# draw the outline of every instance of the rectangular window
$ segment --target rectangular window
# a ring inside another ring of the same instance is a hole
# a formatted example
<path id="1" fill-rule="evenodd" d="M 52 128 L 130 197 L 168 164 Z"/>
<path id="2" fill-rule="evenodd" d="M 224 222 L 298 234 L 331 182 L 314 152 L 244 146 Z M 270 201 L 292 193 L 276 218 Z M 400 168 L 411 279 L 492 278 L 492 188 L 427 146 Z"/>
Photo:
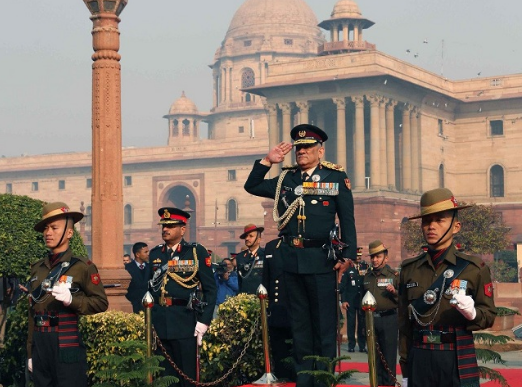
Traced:
<path id="1" fill-rule="evenodd" d="M 239 126 L 238 131 L 240 133 L 244 133 L 244 126 Z"/>
<path id="2" fill-rule="evenodd" d="M 38 182 L 32 182 L 32 183 L 31 187 L 32 191 L 38 191 Z"/>
<path id="3" fill-rule="evenodd" d="M 65 180 L 59 180 L 58 183 L 58 189 L 60 190 L 64 190 L 65 188 Z"/>
<path id="4" fill-rule="evenodd" d="M 92 188 L 92 178 L 87 178 L 86 181 L 86 188 Z"/>
<path id="5" fill-rule="evenodd" d="M 438 119 L 438 133 L 439 135 L 443 135 L 443 121 L 442 119 Z"/>
<path id="6" fill-rule="evenodd" d="M 293 39 L 284 39 L 284 44 L 287 45 L 293 45 Z"/>
<path id="7" fill-rule="evenodd" d="M 124 186 L 132 186 L 132 176 L 124 176 Z"/>
<path id="8" fill-rule="evenodd" d="M 250 40 L 246 40 L 242 43 L 244 43 L 244 47 L 248 47 L 252 45 L 252 41 Z"/>
<path id="9" fill-rule="evenodd" d="M 492 79 L 490 82 L 491 86 L 497 87 L 498 86 L 502 86 L 502 80 L 498 78 L 496 79 Z"/>
<path id="10" fill-rule="evenodd" d="M 236 170 L 228 170 L 228 181 L 235 181 L 236 179 Z"/>
<path id="11" fill-rule="evenodd" d="M 503 121 L 501 120 L 491 120 L 490 123 L 490 132 L 491 136 L 499 136 L 503 135 Z"/>
<path id="12" fill-rule="evenodd" d="M 12 183 L 6 183 L 6 192 L 7 194 L 11 194 L 12 192 Z"/>

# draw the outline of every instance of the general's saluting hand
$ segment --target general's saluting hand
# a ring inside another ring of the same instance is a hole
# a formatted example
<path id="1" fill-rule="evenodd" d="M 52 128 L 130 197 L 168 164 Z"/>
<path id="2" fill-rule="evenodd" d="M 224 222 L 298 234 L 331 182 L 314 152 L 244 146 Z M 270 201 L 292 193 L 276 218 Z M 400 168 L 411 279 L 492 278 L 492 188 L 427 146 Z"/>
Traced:
<path id="1" fill-rule="evenodd" d="M 285 155 L 291 151 L 293 146 L 289 143 L 285 142 L 281 142 L 281 143 L 271 149 L 265 158 L 261 160 L 261 163 L 265 165 L 270 166 L 271 164 L 275 164 L 283 162 Z"/>

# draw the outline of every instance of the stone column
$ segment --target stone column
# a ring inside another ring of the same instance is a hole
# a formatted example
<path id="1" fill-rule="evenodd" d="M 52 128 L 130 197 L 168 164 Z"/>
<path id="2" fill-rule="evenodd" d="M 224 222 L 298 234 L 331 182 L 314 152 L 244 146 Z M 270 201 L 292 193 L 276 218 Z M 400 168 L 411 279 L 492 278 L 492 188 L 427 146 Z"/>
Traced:
<path id="1" fill-rule="evenodd" d="M 416 192 L 420 192 L 420 187 L 419 172 L 420 168 L 419 151 L 419 147 L 418 108 L 413 108 L 411 114 L 410 119 L 411 141 L 411 153 L 412 157 L 411 162 L 411 189 Z"/>
<path id="2" fill-rule="evenodd" d="M 285 141 L 289 141 L 289 139 L 291 128 L 291 103 L 280 103 L 279 106 L 282 111 L 282 137 Z M 292 151 L 285 156 L 284 165 L 292 165 Z"/>
<path id="3" fill-rule="evenodd" d="M 307 124 L 309 120 L 309 114 L 310 104 L 306 101 L 296 101 L 296 105 L 299 109 L 299 123 L 302 124 Z"/>
<path id="4" fill-rule="evenodd" d="M 343 41 L 348 41 L 349 39 L 349 27 L 348 22 L 347 22 L 343 24 Z"/>
<path id="5" fill-rule="evenodd" d="M 395 177 L 395 139 L 394 116 L 394 109 L 398 102 L 390 99 L 386 106 L 386 130 L 387 152 L 386 156 L 387 164 L 387 184 L 390 189 L 395 189 L 396 178 Z"/>
<path id="6" fill-rule="evenodd" d="M 232 102 L 233 100 L 232 89 L 233 91 L 232 78 L 232 67 L 230 67 L 229 70 L 228 78 L 229 84 L 228 83 L 229 90 L 229 94 L 228 92 L 229 97 L 229 101 Z"/>
<path id="7" fill-rule="evenodd" d="M 227 69 L 223 68 L 221 70 L 221 80 L 220 84 L 221 92 L 221 101 L 222 103 L 225 102 L 226 96 L 226 70 Z"/>
<path id="8" fill-rule="evenodd" d="M 404 191 L 411 191 L 412 188 L 411 183 L 412 176 L 411 169 L 411 144 L 410 121 L 410 114 L 412 109 L 411 105 L 406 104 L 403 106 L 402 123 L 402 189 Z"/>
<path id="9" fill-rule="evenodd" d="M 217 92 L 218 82 L 218 78 L 216 72 L 216 70 L 213 70 L 213 107 L 216 107 L 217 105 L 217 97 L 218 93 Z"/>
<path id="10" fill-rule="evenodd" d="M 339 39 L 339 31 L 337 25 L 335 28 L 334 25 L 332 29 L 333 37 L 332 42 L 337 42 Z"/>
<path id="11" fill-rule="evenodd" d="M 381 98 L 379 105 L 379 121 L 380 155 L 380 186 L 383 188 L 387 188 L 387 161 L 386 157 L 387 147 L 386 130 L 386 126 L 385 107 L 389 100 L 388 98 Z"/>
<path id="12" fill-rule="evenodd" d="M 277 104 L 269 104 L 266 108 L 268 111 L 269 121 L 268 119 L 269 125 L 269 150 L 273 148 L 280 142 L 279 137 L 278 129 Z"/>
<path id="13" fill-rule="evenodd" d="M 354 155 L 354 188 L 358 190 L 365 190 L 365 148 L 364 125 L 364 104 L 362 96 L 355 96 L 350 98 L 355 104 L 355 116 Z"/>
<path id="14" fill-rule="evenodd" d="M 346 132 L 346 103 L 345 98 L 332 98 L 333 102 L 336 104 L 337 112 L 337 138 L 336 147 L 337 145 L 336 154 L 336 162 L 341 165 L 347 170 L 347 158 L 346 149 L 347 145 Z"/>
<path id="15" fill-rule="evenodd" d="M 353 39 L 355 42 L 359 41 L 359 23 L 355 22 L 354 26 L 353 27 Z"/>
<path id="16" fill-rule="evenodd" d="M 370 119 L 370 186 L 377 189 L 380 185 L 380 139 L 379 116 L 379 110 L 380 96 L 367 96 L 367 99 L 370 103 L 371 110 Z"/>

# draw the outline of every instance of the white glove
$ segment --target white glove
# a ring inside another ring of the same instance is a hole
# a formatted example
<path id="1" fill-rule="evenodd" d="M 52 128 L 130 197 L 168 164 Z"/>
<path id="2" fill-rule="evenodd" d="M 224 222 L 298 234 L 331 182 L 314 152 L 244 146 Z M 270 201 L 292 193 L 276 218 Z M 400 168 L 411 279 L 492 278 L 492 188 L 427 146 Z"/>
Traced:
<path id="1" fill-rule="evenodd" d="M 458 301 L 456 308 L 467 320 L 473 321 L 476 316 L 476 310 L 474 306 L 475 305 L 474 301 L 471 296 L 458 294 L 453 297 Z"/>
<path id="2" fill-rule="evenodd" d="M 66 307 L 70 305 L 72 301 L 72 295 L 70 291 L 66 286 L 60 285 L 54 285 L 52 289 L 52 294 L 55 298 L 58 301 L 62 301 L 64 305 Z"/>
<path id="3" fill-rule="evenodd" d="M 408 387 L 408 378 L 403 378 L 402 381 L 401 386 L 404 387 Z"/>
<path id="4" fill-rule="evenodd" d="M 33 371 L 32 359 L 33 358 L 28 359 L 27 367 L 30 373 L 31 372 Z"/>
<path id="5" fill-rule="evenodd" d="M 197 321 L 194 333 L 194 336 L 197 337 L 197 341 L 199 346 L 203 345 L 202 344 L 203 336 L 206 332 L 209 326 L 202 323 L 198 322 Z"/>

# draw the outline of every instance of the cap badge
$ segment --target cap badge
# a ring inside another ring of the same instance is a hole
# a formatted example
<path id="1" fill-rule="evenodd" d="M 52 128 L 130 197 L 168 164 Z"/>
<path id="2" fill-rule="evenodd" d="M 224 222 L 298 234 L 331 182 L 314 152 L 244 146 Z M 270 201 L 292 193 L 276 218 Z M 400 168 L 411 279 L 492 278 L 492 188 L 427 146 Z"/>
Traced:
<path id="1" fill-rule="evenodd" d="M 69 212 L 69 208 L 65 207 L 62 207 L 60 210 L 64 213 Z"/>
<path id="2" fill-rule="evenodd" d="M 170 212 L 166 209 L 164 211 L 163 218 L 168 219 L 172 216 L 171 215 Z"/>
<path id="3" fill-rule="evenodd" d="M 450 200 L 453 202 L 454 206 L 454 207 L 458 207 L 458 203 L 454 196 L 452 196 Z"/>
<path id="4" fill-rule="evenodd" d="M 306 131 L 299 131 L 298 133 L 299 137 L 303 137 L 302 138 L 306 136 Z"/>

